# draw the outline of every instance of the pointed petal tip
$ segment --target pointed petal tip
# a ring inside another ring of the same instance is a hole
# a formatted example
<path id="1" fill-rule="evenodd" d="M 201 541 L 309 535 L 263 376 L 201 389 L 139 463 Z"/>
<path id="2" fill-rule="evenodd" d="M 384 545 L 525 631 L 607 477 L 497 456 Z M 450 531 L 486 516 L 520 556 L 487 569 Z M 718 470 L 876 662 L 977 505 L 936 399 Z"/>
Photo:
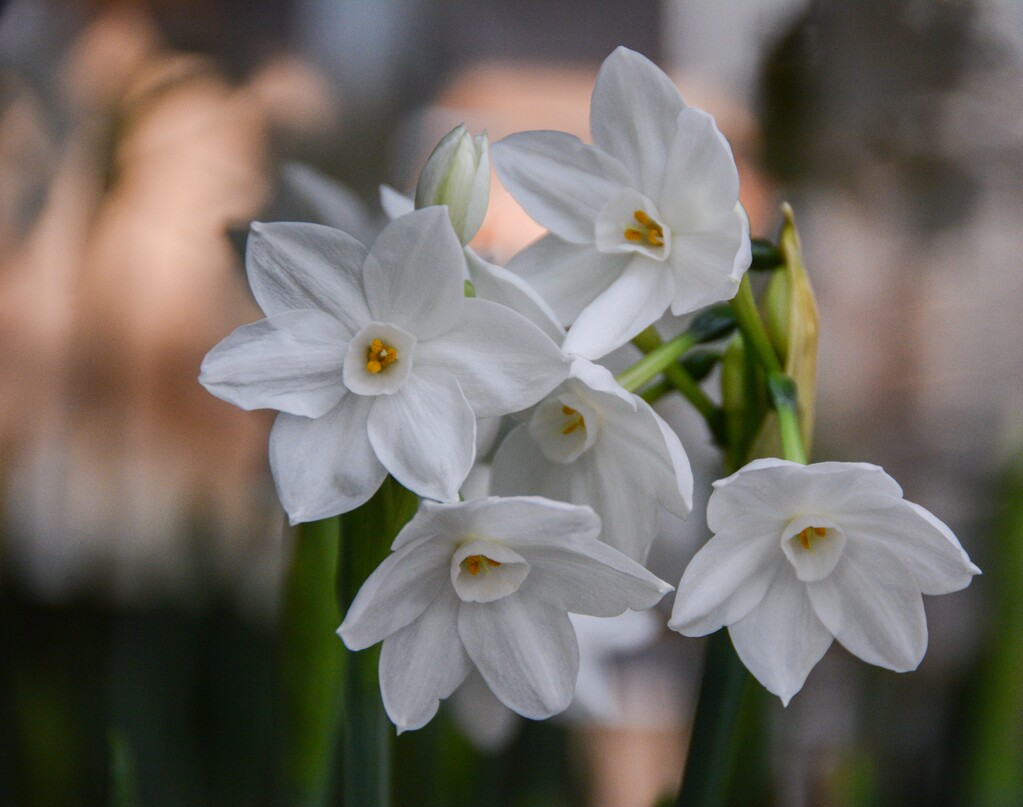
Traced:
<path id="1" fill-rule="evenodd" d="M 698 638 L 702 636 L 708 635 L 718 630 L 724 626 L 717 626 L 708 631 L 692 630 L 689 626 L 692 620 L 685 620 L 672 616 L 667 623 L 667 627 L 671 630 L 689 638 Z"/>
<path id="2" fill-rule="evenodd" d="M 978 566 L 971 562 L 968 562 L 968 570 L 971 575 L 981 575 L 983 574 L 982 570 Z"/>
<path id="3" fill-rule="evenodd" d="M 348 650 L 355 650 L 349 644 L 349 639 L 345 637 L 349 630 L 349 627 L 346 619 L 335 631 L 336 634 Z"/>

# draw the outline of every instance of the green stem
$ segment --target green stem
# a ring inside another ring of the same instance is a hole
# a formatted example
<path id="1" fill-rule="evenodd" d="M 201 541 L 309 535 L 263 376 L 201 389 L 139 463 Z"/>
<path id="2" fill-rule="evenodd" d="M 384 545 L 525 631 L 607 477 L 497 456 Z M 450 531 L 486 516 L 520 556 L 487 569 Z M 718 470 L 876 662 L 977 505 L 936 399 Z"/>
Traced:
<path id="1" fill-rule="evenodd" d="M 731 307 L 746 342 L 756 357 L 758 362 L 768 374 L 775 373 L 781 374 L 783 369 L 758 312 L 747 275 L 743 275 L 738 292 L 731 302 Z"/>
<path id="2" fill-rule="evenodd" d="M 709 423 L 713 423 L 720 415 L 720 409 L 710 398 L 684 368 L 677 363 L 666 368 L 664 374 L 666 378 L 694 407 Z"/>
<path id="3" fill-rule="evenodd" d="M 648 342 L 650 328 L 634 340 L 638 346 L 646 352 L 645 356 L 617 377 L 618 383 L 627 390 L 635 391 L 647 384 L 670 366 L 675 365 L 677 361 L 685 352 L 698 343 L 697 337 L 687 331 L 666 343 L 659 344 L 651 349 L 644 349 Z"/>
<path id="4" fill-rule="evenodd" d="M 734 651 L 729 635 L 722 629 L 708 639 L 701 684 L 682 784 L 676 804 L 680 807 L 720 807 L 726 803 L 729 782 L 739 738 L 735 730 L 750 676 Z"/>
<path id="5" fill-rule="evenodd" d="M 767 375 L 767 385 L 771 399 L 778 416 L 778 422 L 784 458 L 791 461 L 806 464 L 808 460 L 798 415 L 798 408 L 795 382 L 788 376 L 778 373 Z"/>
<path id="6" fill-rule="evenodd" d="M 723 422 L 721 410 L 706 394 L 685 368 L 678 363 L 679 354 L 653 374 L 663 373 L 666 382 L 655 384 L 642 391 L 641 396 L 649 403 L 655 401 L 669 389 L 673 388 L 681 393 L 705 419 L 716 440 L 721 444 L 723 437 Z M 658 352 L 687 336 L 692 345 L 702 341 L 701 334 L 690 329 L 671 342 L 665 344 L 655 329 L 650 327 L 636 337 L 633 342 L 647 355 L 636 364 L 617 377 L 619 382 L 626 389 L 634 390 L 643 385 L 646 381 L 635 387 L 630 387 L 622 380 L 639 367 L 644 366 L 644 362 L 652 356 L 663 355 Z M 658 365 L 660 361 L 654 361 L 652 365 Z"/>
<path id="7" fill-rule="evenodd" d="M 364 807 L 386 807 L 390 804 L 391 742 L 394 731 L 383 707 L 379 689 L 378 674 L 379 646 L 363 651 L 346 653 L 346 672 L 342 695 L 344 722 L 344 737 L 342 757 L 343 787 L 343 804 Z M 342 613 L 346 612 L 365 580 L 388 554 L 393 539 L 414 513 L 418 503 L 418 498 L 389 477 L 370 501 L 353 511 L 340 517 L 341 549 L 338 576 L 338 590 Z"/>
<path id="8" fill-rule="evenodd" d="M 289 803 L 322 806 L 328 792 L 330 765 L 339 716 L 339 696 L 343 678 L 343 647 L 334 633 L 340 620 L 336 598 L 335 570 L 338 563 L 339 545 L 338 518 L 330 518 L 297 526 L 294 550 L 284 589 L 282 663 L 285 692 L 285 777 Z"/>
<path id="9" fill-rule="evenodd" d="M 671 392 L 676 388 L 664 379 L 653 383 L 636 392 L 640 397 L 649 404 L 653 404 L 665 395 Z"/>

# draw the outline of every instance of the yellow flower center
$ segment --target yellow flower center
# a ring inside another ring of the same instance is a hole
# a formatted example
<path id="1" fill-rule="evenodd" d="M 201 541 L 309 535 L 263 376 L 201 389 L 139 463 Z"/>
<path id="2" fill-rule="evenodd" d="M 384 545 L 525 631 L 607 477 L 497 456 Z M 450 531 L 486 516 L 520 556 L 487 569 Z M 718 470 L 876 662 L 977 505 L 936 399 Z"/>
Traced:
<path id="1" fill-rule="evenodd" d="M 657 247 L 664 246 L 664 234 L 662 226 L 642 210 L 634 210 L 634 218 L 639 227 L 627 227 L 624 231 L 625 239 L 636 244 L 645 241 L 652 246 Z"/>
<path id="2" fill-rule="evenodd" d="M 585 430 L 586 426 L 584 417 L 573 408 L 563 404 L 561 411 L 567 417 L 576 416 L 567 423 L 561 430 L 561 435 L 569 435 L 581 428 Z"/>
<path id="3" fill-rule="evenodd" d="M 814 538 L 819 539 L 827 536 L 827 528 L 810 526 L 805 528 L 798 534 L 799 542 L 803 549 L 810 552 L 814 552 L 813 545 Z"/>
<path id="4" fill-rule="evenodd" d="M 396 361 L 398 357 L 398 352 L 393 346 L 385 344 L 381 339 L 373 339 L 367 350 L 367 360 L 366 367 L 367 371 L 373 374 L 379 373 L 385 368 Z"/>
<path id="5" fill-rule="evenodd" d="M 486 573 L 490 572 L 491 567 L 501 567 L 501 563 L 481 554 L 467 556 L 460 565 L 471 575 L 476 577 L 482 570 Z"/>

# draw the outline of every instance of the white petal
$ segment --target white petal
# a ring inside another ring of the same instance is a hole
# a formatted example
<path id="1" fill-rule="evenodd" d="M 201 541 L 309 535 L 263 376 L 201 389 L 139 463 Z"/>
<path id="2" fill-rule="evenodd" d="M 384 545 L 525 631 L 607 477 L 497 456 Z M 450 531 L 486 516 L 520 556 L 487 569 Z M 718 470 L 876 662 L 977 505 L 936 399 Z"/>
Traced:
<path id="1" fill-rule="evenodd" d="M 911 502 L 901 500 L 883 509 L 863 510 L 847 515 L 843 522 L 852 539 L 864 545 L 882 545 L 897 555 L 913 576 L 923 593 L 930 595 L 945 594 L 965 588 L 980 570 L 972 563 L 950 529 L 927 510 Z"/>
<path id="2" fill-rule="evenodd" d="M 340 323 L 318 310 L 283 312 L 261 321 L 241 326 L 210 351 L 203 361 L 199 381 L 214 395 L 244 409 L 272 408 L 298 415 L 317 418 L 336 405 L 346 391 L 341 381 L 341 366 L 348 336 Z"/>
<path id="3" fill-rule="evenodd" d="M 368 302 L 374 320 L 394 323 L 421 339 L 429 338 L 445 331 L 459 320 L 464 293 L 463 278 L 464 259 L 461 246 L 452 228 L 445 209 L 441 207 L 433 207 L 413 212 L 391 222 L 380 234 L 372 246 L 364 267 L 364 283 Z"/>
<path id="4" fill-rule="evenodd" d="M 531 565 L 530 580 L 551 602 L 560 602 L 566 610 L 575 613 L 606 617 L 616 616 L 626 610 L 644 610 L 658 603 L 672 587 L 617 550 L 599 540 L 576 537 L 570 540 L 562 540 L 563 536 L 552 531 L 546 541 L 528 546 L 522 543 L 511 544 Z"/>
<path id="5" fill-rule="evenodd" d="M 523 425 L 517 427 L 504 438 L 492 462 L 491 489 L 496 495 L 507 496 L 536 495 L 567 502 L 570 498 L 570 486 L 571 474 L 564 464 L 554 462 L 545 457 L 531 436 L 527 427 Z"/>
<path id="6" fill-rule="evenodd" d="M 396 394 L 376 396 L 369 420 L 369 438 L 375 452 L 389 472 L 405 487 L 421 496 L 448 501 L 457 500 L 459 488 L 466 477 L 474 459 L 475 441 L 475 417 L 455 378 L 443 373 L 424 375 L 414 371 Z"/>
<path id="7" fill-rule="evenodd" d="M 523 278 L 507 269 L 485 261 L 473 252 L 470 248 L 465 248 L 465 254 L 469 277 L 474 286 L 477 297 L 504 305 L 523 316 L 539 328 L 556 344 L 561 345 L 565 332 L 553 310 L 537 291 Z"/>
<path id="8" fill-rule="evenodd" d="M 731 148 L 716 126 L 712 117 L 699 109 L 687 108 L 678 115 L 675 133 L 657 186 L 661 191 L 655 198 L 668 221 L 680 232 L 694 233 L 706 230 L 723 215 L 732 212 L 738 200 L 739 176 Z"/>
<path id="9" fill-rule="evenodd" d="M 554 131 L 535 131 L 512 134 L 493 146 L 493 162 L 500 180 L 530 216 L 562 239 L 579 244 L 594 242 L 594 221 L 603 205 L 624 186 L 631 184 L 627 171 L 621 163 L 595 146 L 584 144 L 576 136 Z"/>
<path id="10" fill-rule="evenodd" d="M 759 604 L 744 618 L 729 627 L 729 632 L 736 650 L 743 663 L 766 688 L 781 699 L 784 705 L 801 689 L 809 673 L 831 645 L 833 637 L 816 615 L 808 597 L 805 585 L 798 582 L 790 568 L 782 566 L 774 583 Z"/>
<path id="11" fill-rule="evenodd" d="M 507 269 L 519 275 L 545 299 L 562 325 L 570 325 L 583 309 L 619 277 L 631 259 L 629 254 L 601 253 L 591 244 L 581 245 L 567 242 L 552 234 L 538 240 L 515 255 L 508 263 Z"/>
<path id="12" fill-rule="evenodd" d="M 458 630 L 468 654 L 495 695 L 507 706 L 521 715 L 535 719 L 544 719 L 565 710 L 571 702 L 578 670 L 578 648 L 574 630 L 567 614 L 556 606 L 522 592 L 491 603 L 462 603 L 459 610 Z"/>
<path id="13" fill-rule="evenodd" d="M 621 387 L 607 368 L 578 356 L 573 359 L 570 371 L 570 377 L 581 382 L 590 389 L 616 397 L 634 411 L 641 399 Z"/>
<path id="14" fill-rule="evenodd" d="M 677 435 L 665 421 L 643 400 L 635 396 L 636 413 L 623 413 L 616 418 L 615 427 L 605 430 L 615 452 L 622 456 L 630 456 L 635 467 L 642 469 L 642 481 L 648 485 L 661 504 L 680 517 L 685 518 L 692 508 L 692 501 L 694 482 L 690 463 Z"/>
<path id="15" fill-rule="evenodd" d="M 396 551 L 405 547 L 430 541 L 441 543 L 448 547 L 450 556 L 461 542 L 473 532 L 467 525 L 468 521 L 465 511 L 468 503 L 445 503 L 422 500 L 414 518 L 403 527 L 393 541 L 391 549 Z"/>
<path id="16" fill-rule="evenodd" d="M 716 481 L 707 509 L 708 525 L 713 533 L 729 532 L 752 534 L 774 531 L 778 536 L 795 513 L 808 512 L 826 514 L 845 525 L 844 513 L 854 513 L 901 497 L 902 492 L 897 483 L 878 466 L 862 463 L 827 462 L 804 465 L 774 458 L 754 460 L 728 478 Z"/>
<path id="17" fill-rule="evenodd" d="M 379 189 L 381 207 L 386 215 L 391 219 L 396 219 L 407 214 L 412 212 L 415 208 L 413 199 L 405 195 L 388 185 L 382 184 Z"/>
<path id="18" fill-rule="evenodd" d="M 270 464 L 280 500 L 292 523 L 316 520 L 349 511 L 367 501 L 379 487 L 387 473 L 371 448 L 367 435 L 367 421 L 372 400 L 350 393 L 335 407 L 320 418 L 313 419 L 283 413 L 278 416 L 271 431 L 269 442 Z"/>
<path id="19" fill-rule="evenodd" d="M 760 603 L 782 564 L 786 565 L 774 534 L 746 536 L 715 535 L 699 550 L 688 565 L 679 584 L 669 627 L 687 636 L 703 636 L 741 619 Z"/>
<path id="20" fill-rule="evenodd" d="M 651 476 L 644 467 L 616 450 L 624 441 L 620 439 L 614 440 L 606 433 L 592 454 L 581 458 L 566 470 L 572 477 L 572 503 L 591 505 L 601 518 L 602 526 L 600 540 L 640 563 L 644 563 L 659 527 L 658 493 L 656 487 L 647 482 Z M 603 432 L 613 431 L 613 426 L 608 425 Z"/>
<path id="21" fill-rule="evenodd" d="M 427 542 L 407 547 L 390 555 L 381 562 L 365 581 L 350 606 L 338 631 L 346 646 L 351 650 L 362 650 L 380 641 L 413 622 L 444 592 L 449 590 L 448 577 L 451 548 L 446 542 Z"/>
<path id="22" fill-rule="evenodd" d="M 880 546 L 861 546 L 851 539 L 845 548 L 842 560 L 830 576 L 819 582 L 806 584 L 817 615 L 843 646 L 855 655 L 869 663 L 902 672 L 915 669 L 921 661 L 927 646 L 927 628 L 919 585 L 894 553 Z"/>
<path id="23" fill-rule="evenodd" d="M 630 261 L 622 274 L 581 312 L 570 329 L 563 345 L 564 352 L 577 354 L 589 359 L 597 359 L 626 343 L 658 319 L 665 312 L 674 293 L 673 277 L 667 266 L 637 254 Z"/>
<path id="24" fill-rule="evenodd" d="M 742 277 L 751 266 L 752 256 L 752 247 L 750 239 L 750 224 L 748 216 L 741 204 L 737 202 L 735 208 L 735 215 L 739 218 L 741 227 L 741 246 L 735 257 L 732 274 L 732 278 L 737 281 L 741 281 Z"/>
<path id="25" fill-rule="evenodd" d="M 274 223 L 256 223 L 252 224 L 246 250 L 246 266 L 249 283 L 256 300 L 267 315 L 295 309 L 318 309 L 327 313 L 343 324 L 350 334 L 370 318 L 361 279 L 362 268 L 367 252 L 365 247 L 353 237 L 339 230 L 317 224 L 280 222 Z"/>
<path id="26" fill-rule="evenodd" d="M 447 698 L 465 679 L 472 667 L 457 632 L 458 600 L 451 591 L 445 590 L 417 620 L 384 640 L 379 665 L 381 695 L 388 715 L 400 732 L 423 727 L 436 713 L 440 700 Z"/>
<path id="27" fill-rule="evenodd" d="M 464 513 L 464 522 L 467 533 L 506 543 L 513 548 L 552 545 L 589 547 L 600 531 L 600 522 L 591 509 L 533 496 L 518 496 L 505 498 L 493 497 L 466 502 L 459 506 Z"/>
<path id="28" fill-rule="evenodd" d="M 659 188 L 663 175 L 668 149 L 676 133 L 678 115 L 685 106 L 679 91 L 669 77 L 645 57 L 624 47 L 618 47 L 604 62 L 598 75 L 591 101 L 590 128 L 595 143 L 621 160 L 638 181 L 635 186 L 650 193 Z"/>
<path id="29" fill-rule="evenodd" d="M 425 373 L 440 370 L 455 377 L 477 416 L 489 417 L 518 411 L 536 403 L 568 376 L 570 361 L 547 335 L 519 314 L 499 304 L 479 299 L 468 299 L 464 302 L 462 318 L 455 326 L 441 336 L 420 343 L 416 355 L 417 364 Z"/>
<path id="30" fill-rule="evenodd" d="M 675 294 L 671 303 L 672 313 L 676 315 L 690 312 L 719 301 L 731 299 L 737 291 L 742 272 L 736 274 L 737 254 L 749 255 L 748 235 L 741 221 L 734 212 L 725 213 L 713 228 L 689 234 L 677 233 L 674 239 L 672 251 L 667 261 L 675 279 Z"/>

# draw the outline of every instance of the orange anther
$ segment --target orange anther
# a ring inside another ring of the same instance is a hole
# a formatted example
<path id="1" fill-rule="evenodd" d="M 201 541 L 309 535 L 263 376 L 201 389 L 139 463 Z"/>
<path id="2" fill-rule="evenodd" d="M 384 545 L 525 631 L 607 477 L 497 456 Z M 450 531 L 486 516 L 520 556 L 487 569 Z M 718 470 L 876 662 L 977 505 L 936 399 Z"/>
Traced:
<path id="1" fill-rule="evenodd" d="M 483 569 L 489 567 L 498 567 L 502 565 L 501 562 L 496 561 L 485 556 L 477 554 L 478 555 L 471 555 L 465 558 L 462 563 L 466 570 L 470 575 L 475 576 Z"/>

